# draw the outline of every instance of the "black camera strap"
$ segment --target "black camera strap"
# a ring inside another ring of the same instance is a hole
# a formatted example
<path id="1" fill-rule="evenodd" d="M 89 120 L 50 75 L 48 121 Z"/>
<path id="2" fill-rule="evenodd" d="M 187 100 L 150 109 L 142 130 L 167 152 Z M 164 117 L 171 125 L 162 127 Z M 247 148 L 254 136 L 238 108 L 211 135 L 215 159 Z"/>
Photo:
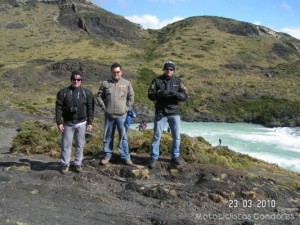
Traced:
<path id="1" fill-rule="evenodd" d="M 66 96 L 69 89 L 69 93 L 71 97 L 72 96 L 71 108 L 72 107 L 74 107 L 74 101 L 76 102 L 76 106 L 77 108 L 77 103 L 76 96 L 73 96 L 73 90 L 70 88 L 66 88 L 66 89 L 64 93 L 64 100 Z M 85 98 L 86 100 L 87 98 L 85 90 L 80 87 L 80 91 L 79 89 L 77 96 L 77 98 L 78 100 L 80 96 L 79 92 L 81 92 Z"/>

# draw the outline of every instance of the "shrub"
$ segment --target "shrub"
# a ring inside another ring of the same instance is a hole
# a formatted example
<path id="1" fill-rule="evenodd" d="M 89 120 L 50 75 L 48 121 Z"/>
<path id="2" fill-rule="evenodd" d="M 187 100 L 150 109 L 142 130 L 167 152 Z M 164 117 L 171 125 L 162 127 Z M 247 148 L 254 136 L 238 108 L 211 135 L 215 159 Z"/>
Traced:
<path id="1" fill-rule="evenodd" d="M 38 121 L 28 121 L 21 124 L 19 133 L 16 137 L 12 142 L 12 147 L 11 152 L 19 152 L 27 154 L 43 154 L 51 156 L 55 158 L 60 155 L 60 148 L 58 142 L 59 132 L 57 128 L 53 126 L 42 123 Z"/>
<path id="2" fill-rule="evenodd" d="M 57 128 L 56 124 L 46 124 L 39 121 L 28 121 L 21 124 L 18 135 L 13 139 L 12 144 L 11 152 L 16 152 L 28 154 L 41 154 L 50 156 L 54 158 L 59 158 L 61 154 L 61 134 Z M 102 148 L 102 138 L 96 135 L 92 135 L 87 133 L 86 136 L 86 144 L 84 150 L 84 155 L 96 155 L 100 153 Z"/>
<path id="3" fill-rule="evenodd" d="M 182 158 L 186 161 L 190 163 L 212 164 L 229 168 L 241 168 L 247 166 L 251 166 L 253 162 L 257 162 L 257 160 L 245 155 L 232 151 L 226 147 L 218 147 L 214 148 L 205 140 L 201 137 L 193 138 L 181 133 L 181 144 L 180 149 Z M 12 152 L 19 152 L 27 154 L 42 154 L 50 156 L 54 158 L 59 158 L 61 152 L 60 145 L 61 135 L 55 124 L 50 125 L 37 121 L 28 121 L 21 124 L 20 130 L 17 136 L 12 143 Z M 142 154 L 149 153 L 153 134 L 152 130 L 139 131 L 135 130 L 129 130 L 128 134 L 129 146 L 132 153 Z M 86 137 L 87 142 L 83 152 L 85 156 L 97 157 L 102 151 L 102 133 L 96 130 L 93 135 L 88 133 Z M 171 133 L 163 132 L 160 143 L 160 154 L 163 156 L 170 156 L 170 150 L 172 142 Z M 117 146 L 118 139 L 116 136 L 115 141 L 115 146 Z"/>

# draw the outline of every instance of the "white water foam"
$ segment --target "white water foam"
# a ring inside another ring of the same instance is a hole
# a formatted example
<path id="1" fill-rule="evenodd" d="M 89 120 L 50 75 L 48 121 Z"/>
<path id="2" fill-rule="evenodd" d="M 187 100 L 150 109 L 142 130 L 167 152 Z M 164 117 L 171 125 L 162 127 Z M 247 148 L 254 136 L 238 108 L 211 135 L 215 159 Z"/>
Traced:
<path id="1" fill-rule="evenodd" d="M 228 147 L 233 150 L 262 160 L 267 162 L 276 164 L 283 168 L 294 171 L 300 172 L 300 127 L 293 128 L 285 127 L 271 128 L 267 128 L 261 125 L 241 123 L 223 123 L 201 122 L 181 122 L 181 132 L 193 137 L 200 136 L 204 138 L 214 146 L 219 144 L 219 139 L 221 139 L 221 144 Z M 153 129 L 153 123 L 148 123 L 148 129 Z"/>
<path id="2" fill-rule="evenodd" d="M 248 154 L 251 156 L 258 159 L 271 163 L 273 163 L 279 166 L 279 167 L 294 171 L 299 172 L 300 172 L 300 168 L 299 157 L 298 159 L 296 158 L 285 157 L 285 158 L 274 155 L 258 153 L 254 153 L 252 154 Z"/>

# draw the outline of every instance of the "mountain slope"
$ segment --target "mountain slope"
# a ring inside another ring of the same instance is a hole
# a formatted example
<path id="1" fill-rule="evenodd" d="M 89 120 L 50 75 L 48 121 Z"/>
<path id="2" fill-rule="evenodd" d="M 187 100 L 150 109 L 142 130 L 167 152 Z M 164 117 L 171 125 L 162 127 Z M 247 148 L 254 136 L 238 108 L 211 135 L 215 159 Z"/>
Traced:
<path id="1" fill-rule="evenodd" d="M 297 111 L 299 107 L 298 103 L 294 103 L 294 100 L 299 101 L 299 92 L 296 87 L 299 83 L 299 40 L 293 38 L 285 34 L 279 34 L 267 28 L 229 19 L 213 17 L 195 17 L 177 22 L 162 29 L 155 33 L 158 48 L 152 52 L 155 58 L 177 58 L 180 73 L 185 80 L 193 94 L 195 103 L 193 108 L 201 114 L 207 110 L 210 111 L 205 116 L 210 120 L 217 115 L 224 118 L 223 112 L 230 108 L 227 102 L 231 104 L 240 101 L 252 102 L 263 97 L 268 96 L 274 99 L 271 104 L 277 104 L 277 99 L 282 99 L 291 100 L 293 104 L 297 105 Z M 230 111 L 226 112 L 226 120 L 237 120 L 241 115 L 232 111 L 245 111 L 249 112 L 250 109 L 246 109 L 238 103 L 236 107 Z M 242 120 L 255 122 L 255 116 L 250 116 L 244 115 Z M 233 114 L 232 119 L 228 114 Z M 257 110 L 256 106 L 253 111 Z M 209 115 L 211 111 L 213 115 Z M 257 104 L 261 103 L 253 102 Z"/>
<path id="2" fill-rule="evenodd" d="M 80 69 L 87 77 L 84 84 L 96 92 L 100 81 L 109 76 L 109 65 L 116 60 L 124 66 L 126 76 L 132 80 L 137 97 L 135 106 L 140 113 L 140 119 L 153 120 L 153 105 L 147 98 L 147 89 L 151 79 L 162 73 L 161 69 L 165 60 L 172 59 L 177 65 L 176 73 L 183 79 L 189 90 L 190 100 L 182 105 L 184 119 L 190 121 L 244 121 L 264 124 L 270 126 L 300 126 L 300 97 L 298 88 L 299 84 L 300 41 L 286 34 L 274 32 L 268 28 L 230 19 L 210 16 L 192 17 L 169 25 L 159 30 L 145 30 L 121 17 L 84 1 L 54 1 L 50 4 L 40 2 L 21 4 L 13 7 L 2 0 L 0 8 L 1 37 L 0 72 L 1 79 L 0 84 L 3 93 L 9 93 L 2 96 L 0 107 L 20 108 L 26 112 L 50 115 L 53 111 L 56 91 L 67 84 L 71 69 Z M 53 81 L 57 82 L 53 89 Z"/>

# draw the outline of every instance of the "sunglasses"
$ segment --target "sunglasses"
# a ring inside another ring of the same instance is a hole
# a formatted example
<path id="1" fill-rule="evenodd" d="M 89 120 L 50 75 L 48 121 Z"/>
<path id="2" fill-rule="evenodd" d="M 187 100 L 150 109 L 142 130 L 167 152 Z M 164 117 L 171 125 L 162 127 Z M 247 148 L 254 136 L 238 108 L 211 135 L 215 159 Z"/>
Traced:
<path id="1" fill-rule="evenodd" d="M 174 71 L 174 69 L 172 68 L 167 68 L 164 70 L 170 71 Z"/>
<path id="2" fill-rule="evenodd" d="M 78 82 L 83 80 L 81 79 L 71 79 L 74 81 L 78 81 Z"/>

